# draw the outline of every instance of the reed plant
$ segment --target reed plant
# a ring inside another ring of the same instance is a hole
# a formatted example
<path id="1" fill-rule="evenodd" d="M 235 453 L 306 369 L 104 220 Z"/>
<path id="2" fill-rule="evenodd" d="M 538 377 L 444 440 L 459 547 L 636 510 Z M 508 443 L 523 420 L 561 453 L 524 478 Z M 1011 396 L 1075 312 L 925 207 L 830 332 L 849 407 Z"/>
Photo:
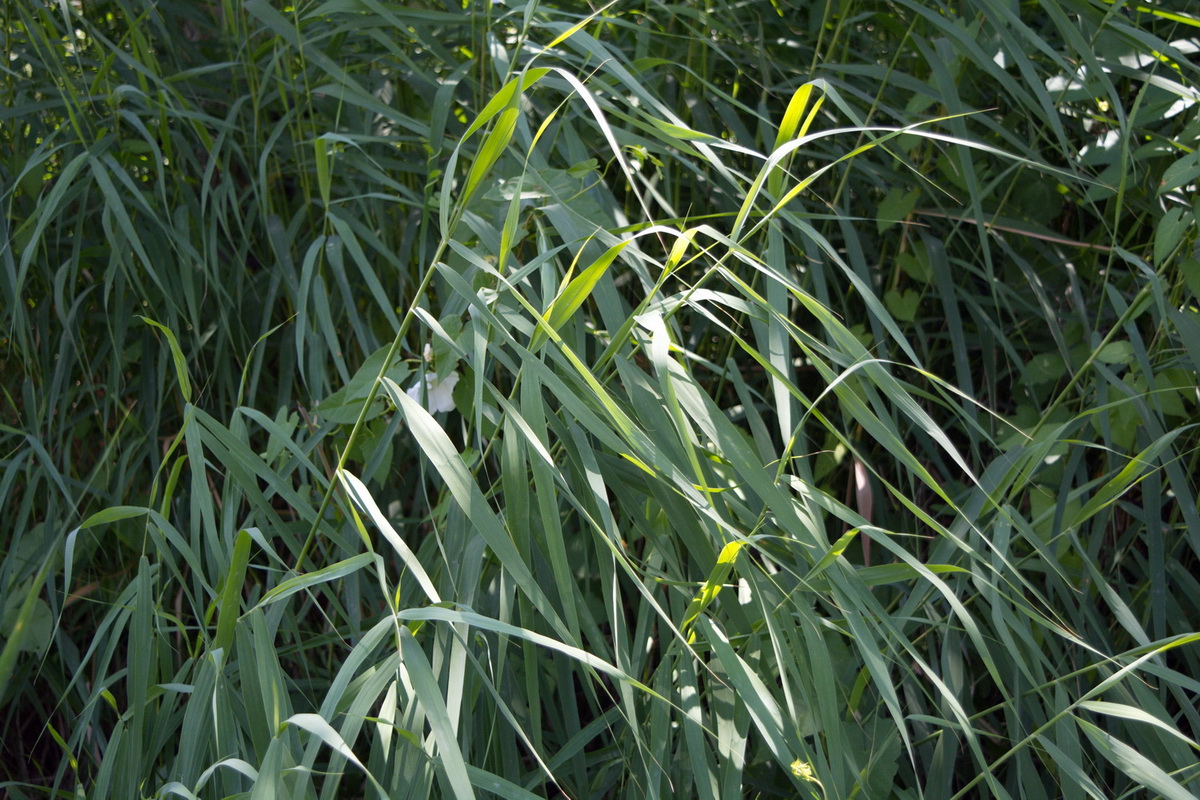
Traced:
<path id="1" fill-rule="evenodd" d="M 748 0 L 739 4 L 521 2 L 3 0 L 0 135 L 0 732 L 0 792 L 15 798 L 896 798 L 1195 798 L 1200 781 L 1200 515 L 1197 498 L 1200 253 L 1200 21 L 1184 2 L 941 0 Z"/>

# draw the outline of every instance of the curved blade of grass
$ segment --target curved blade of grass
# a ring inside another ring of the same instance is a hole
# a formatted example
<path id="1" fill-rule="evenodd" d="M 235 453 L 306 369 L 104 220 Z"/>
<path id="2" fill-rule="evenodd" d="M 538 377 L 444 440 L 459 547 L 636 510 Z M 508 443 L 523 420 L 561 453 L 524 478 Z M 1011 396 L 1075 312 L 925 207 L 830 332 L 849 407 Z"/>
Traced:
<path id="1" fill-rule="evenodd" d="M 251 535 L 245 530 L 240 530 L 236 538 L 230 566 L 225 579 L 225 584 L 221 591 L 218 612 L 218 624 L 213 648 L 224 651 L 225 664 L 232 660 L 232 650 L 234 627 L 240 615 L 240 603 L 249 557 Z"/>
<path id="2" fill-rule="evenodd" d="M 556 297 L 547 310 L 544 325 L 557 332 L 583 304 L 591 294 L 597 283 L 601 279 L 618 256 L 628 247 L 632 240 L 627 240 L 611 247 L 582 272 L 568 283 L 564 290 Z M 543 325 L 539 325 L 530 342 L 529 349 L 534 353 L 549 338 Z"/>
<path id="3" fill-rule="evenodd" d="M 1104 757 L 1139 784 L 1153 790 L 1169 800 L 1194 800 L 1195 795 L 1137 750 L 1088 721 L 1075 717 L 1075 722 Z"/>
<path id="4" fill-rule="evenodd" d="M 175 334 L 166 326 L 154 320 L 138 314 L 138 318 L 162 332 L 168 343 L 182 395 L 185 403 L 190 403 L 192 393 L 191 384 L 188 374 L 187 362 L 183 354 Z"/>
<path id="5" fill-rule="evenodd" d="M 517 550 L 503 524 L 481 492 L 446 433 L 428 412 L 390 379 L 384 377 L 383 384 L 393 401 L 403 414 L 422 451 L 445 482 L 451 494 L 499 560 L 512 575 L 520 589 L 563 636 L 567 630 L 550 601 Z"/>
<path id="6" fill-rule="evenodd" d="M 451 722 L 445 700 L 424 652 L 405 626 L 399 631 L 400 649 L 403 661 L 413 685 L 416 700 L 424 708 L 438 748 L 439 759 L 450 794 L 460 800 L 472 800 L 475 796 L 462 752 L 458 743 L 455 728 Z"/>
<path id="7" fill-rule="evenodd" d="M 256 610 L 285 599 L 298 592 L 304 591 L 318 585 L 343 578 L 374 562 L 377 557 L 375 553 L 362 553 L 316 570 L 285 580 L 264 594 L 262 598 L 251 610 Z"/>

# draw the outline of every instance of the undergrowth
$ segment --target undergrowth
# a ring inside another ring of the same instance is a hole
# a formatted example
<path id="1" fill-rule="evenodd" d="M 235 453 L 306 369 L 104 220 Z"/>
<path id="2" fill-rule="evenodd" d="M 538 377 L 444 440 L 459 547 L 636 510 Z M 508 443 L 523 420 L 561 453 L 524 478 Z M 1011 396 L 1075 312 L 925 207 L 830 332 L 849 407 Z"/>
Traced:
<path id="1" fill-rule="evenodd" d="M 118 797 L 1039 798 L 1195 797 L 1200 773 L 1200 514 L 1197 507 L 1199 20 L 1182 5 L 1075 0 L 660 4 L 303 2 L 5 2 L 0 144 L 0 518 L 6 523 L 0 584 L 0 785 L 8 797 Z"/>

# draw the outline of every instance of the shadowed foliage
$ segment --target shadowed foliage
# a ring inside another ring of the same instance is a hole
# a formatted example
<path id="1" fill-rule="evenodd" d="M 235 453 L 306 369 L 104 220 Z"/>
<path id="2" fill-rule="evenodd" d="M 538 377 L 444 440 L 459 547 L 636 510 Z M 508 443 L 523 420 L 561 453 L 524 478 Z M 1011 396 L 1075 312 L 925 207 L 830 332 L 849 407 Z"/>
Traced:
<path id="1" fill-rule="evenodd" d="M 4 0 L 0 134 L 0 678 L 0 788 L 8 797 L 601 798 L 1195 798 L 1200 779 L 1200 512 L 1197 507 L 1197 376 L 1200 369 L 1200 20 L 1186 2 L 856 0 L 722 4 L 500 2 Z"/>

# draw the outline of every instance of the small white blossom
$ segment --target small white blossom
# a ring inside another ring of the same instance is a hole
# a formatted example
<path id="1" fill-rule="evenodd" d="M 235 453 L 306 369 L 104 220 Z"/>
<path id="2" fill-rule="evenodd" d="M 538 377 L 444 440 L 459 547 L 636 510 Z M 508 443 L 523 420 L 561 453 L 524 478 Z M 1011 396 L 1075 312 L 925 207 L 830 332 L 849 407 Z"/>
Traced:
<path id="1" fill-rule="evenodd" d="M 405 392 L 417 402 L 421 402 L 423 393 L 427 409 L 432 413 L 446 412 L 455 409 L 452 393 L 459 380 L 459 374 L 455 370 L 441 379 L 432 372 L 424 374 L 424 387 L 420 379 Z"/>

